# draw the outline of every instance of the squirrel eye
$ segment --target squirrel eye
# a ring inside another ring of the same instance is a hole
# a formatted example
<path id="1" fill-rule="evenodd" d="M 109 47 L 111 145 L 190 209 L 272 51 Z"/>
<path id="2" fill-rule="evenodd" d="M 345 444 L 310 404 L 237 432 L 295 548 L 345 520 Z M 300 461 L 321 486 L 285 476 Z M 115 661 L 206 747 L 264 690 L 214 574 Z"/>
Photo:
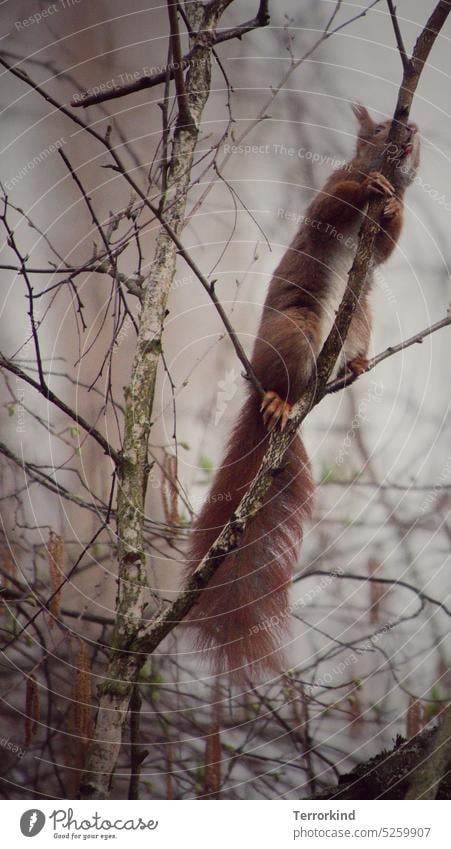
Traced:
<path id="1" fill-rule="evenodd" d="M 374 132 L 376 134 L 380 133 L 384 128 L 384 124 L 380 124 L 376 126 Z"/>

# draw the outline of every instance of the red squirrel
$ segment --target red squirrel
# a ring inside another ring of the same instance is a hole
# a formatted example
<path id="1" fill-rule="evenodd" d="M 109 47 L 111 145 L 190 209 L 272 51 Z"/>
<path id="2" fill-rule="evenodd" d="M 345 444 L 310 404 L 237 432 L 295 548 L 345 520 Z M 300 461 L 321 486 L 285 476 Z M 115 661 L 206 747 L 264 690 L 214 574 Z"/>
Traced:
<path id="1" fill-rule="evenodd" d="M 402 146 L 388 153 L 396 162 L 393 185 L 380 172 L 382 154 L 386 147 L 391 121 L 375 123 L 365 108 L 359 104 L 352 106 L 359 124 L 355 156 L 348 164 L 333 173 L 310 204 L 300 228 L 275 271 L 270 284 L 252 354 L 251 365 L 265 391 L 263 399 L 251 385 L 233 431 L 224 457 L 191 534 L 185 576 L 190 576 L 233 513 L 258 470 L 268 445 L 269 431 L 275 427 L 285 427 L 291 405 L 298 400 L 314 370 L 317 357 L 331 329 L 347 283 L 356 248 L 359 230 L 371 196 L 382 195 L 386 200 L 375 245 L 372 268 L 386 260 L 396 246 L 402 226 L 404 190 L 414 179 L 419 160 L 419 138 L 416 125 L 411 123 L 405 129 Z M 196 644 L 215 673 L 227 671 L 236 682 L 282 673 L 285 665 L 281 644 L 288 631 L 289 609 L 288 591 L 302 537 L 302 527 L 311 510 L 313 483 L 308 458 L 299 435 L 295 437 L 286 452 L 283 468 L 275 478 L 260 510 L 248 523 L 238 547 L 225 558 L 187 617 L 196 630 Z M 333 376 L 349 370 L 362 372 L 366 369 L 371 323 L 368 297 L 373 280 L 370 270 Z"/>

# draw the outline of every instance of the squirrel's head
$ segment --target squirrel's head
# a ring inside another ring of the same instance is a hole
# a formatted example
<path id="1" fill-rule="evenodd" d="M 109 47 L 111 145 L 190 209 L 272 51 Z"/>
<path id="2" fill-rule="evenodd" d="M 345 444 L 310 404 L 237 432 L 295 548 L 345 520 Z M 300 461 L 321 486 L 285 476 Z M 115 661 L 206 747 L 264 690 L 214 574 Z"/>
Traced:
<path id="1" fill-rule="evenodd" d="M 357 139 L 356 157 L 361 163 L 365 163 L 365 170 L 380 170 L 383 152 L 387 151 L 389 160 L 395 163 L 395 169 L 393 181 L 395 187 L 404 188 L 413 181 L 419 164 L 420 150 L 420 142 L 417 124 L 410 123 L 403 129 L 403 138 L 400 145 L 394 145 L 392 142 L 388 143 L 388 137 L 392 121 L 390 120 L 378 123 L 374 121 L 365 107 L 359 104 L 353 104 L 352 109 L 359 123 L 359 129 Z"/>

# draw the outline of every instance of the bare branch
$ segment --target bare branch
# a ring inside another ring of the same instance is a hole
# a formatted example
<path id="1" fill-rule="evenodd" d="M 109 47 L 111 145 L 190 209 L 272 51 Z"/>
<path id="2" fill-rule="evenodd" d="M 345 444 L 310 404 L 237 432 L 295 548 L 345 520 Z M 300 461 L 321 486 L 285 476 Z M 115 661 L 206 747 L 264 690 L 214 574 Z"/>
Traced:
<path id="1" fill-rule="evenodd" d="M 236 38 L 240 40 L 245 34 L 254 30 L 260 27 L 264 27 L 268 25 L 270 21 L 269 7 L 268 0 L 260 0 L 259 8 L 256 16 L 252 19 L 242 24 L 235 27 L 217 32 L 214 42 L 215 45 Z"/>
<path id="2" fill-rule="evenodd" d="M 183 67 L 183 59 L 181 51 L 181 46 L 178 19 L 177 5 L 176 0 L 167 0 L 167 4 L 170 27 L 170 41 L 174 71 L 174 77 L 177 95 L 178 113 L 178 121 L 186 127 L 192 125 L 193 119 L 189 107 L 186 94 Z"/>
<path id="3" fill-rule="evenodd" d="M 341 7 L 342 0 L 337 0 L 336 5 L 322 33 L 309 49 L 298 59 L 292 61 L 287 70 L 276 85 L 272 87 L 270 95 L 255 117 L 245 129 L 234 138 L 234 144 L 239 145 L 268 115 L 268 110 L 275 98 L 282 90 L 293 73 L 306 61 L 313 55 L 320 45 L 336 34 L 344 29 L 357 20 L 365 17 L 370 10 L 380 2 L 380 0 L 372 0 L 365 9 L 346 20 L 332 29 L 330 28 Z M 189 212 L 189 218 L 194 217 L 197 211 L 203 204 L 213 184 L 210 182 L 206 187 Z M 232 155 L 231 150 L 222 157 L 220 164 L 215 165 L 218 175 Z"/>
<path id="4" fill-rule="evenodd" d="M 17 466 L 22 469 L 27 478 L 34 482 L 43 486 L 53 493 L 76 504 L 76 505 L 93 512 L 98 515 L 107 513 L 107 505 L 102 503 L 91 503 L 72 493 L 63 486 L 55 481 L 53 477 L 45 473 L 36 465 L 19 456 L 9 449 L 7 445 L 0 441 L 0 453 Z"/>
<path id="5" fill-rule="evenodd" d="M 435 799 L 442 779 L 449 768 L 451 757 L 451 706 L 448 706 L 440 718 L 440 722 L 425 756 L 417 765 L 414 771 L 412 781 L 405 798 L 409 800 L 420 799 Z"/>
<path id="6" fill-rule="evenodd" d="M 211 75 L 211 49 L 203 31 L 201 36 L 196 34 L 193 47 L 196 57 L 187 76 L 186 94 L 193 121 L 188 129 L 180 120 L 175 126 L 171 159 L 167 173 L 168 194 L 173 193 L 175 200 L 169 204 L 164 198 L 162 211 L 154 210 L 163 225 L 157 236 L 153 266 L 144 286 L 137 341 L 130 379 L 125 396 L 123 462 L 119 468 L 117 511 L 118 549 L 118 592 L 116 606 L 116 619 L 107 671 L 100 693 L 100 703 L 94 736 L 81 786 L 81 798 L 104 798 L 108 795 L 112 774 L 117 761 L 130 697 L 142 659 L 127 650 L 142 628 L 146 585 L 146 548 L 144 538 L 145 498 L 149 475 L 148 451 L 153 403 L 167 300 L 176 268 L 177 249 L 183 249 L 178 236 L 183 225 L 192 167 L 202 113 L 209 94 Z M 217 24 L 219 11 L 227 0 L 221 0 L 209 6 L 196 5 L 190 9 L 190 22 L 213 32 Z M 112 148 L 111 153 L 119 170 L 124 170 Z M 147 203 L 147 198 L 136 185 L 137 194 Z"/>
<path id="7" fill-rule="evenodd" d="M 259 394 L 263 394 L 263 389 L 227 316 L 218 299 L 214 290 L 214 284 L 210 284 L 185 248 L 174 228 L 166 219 L 161 210 L 154 205 L 127 171 L 108 137 L 104 137 L 65 107 L 59 103 L 20 69 L 13 67 L 0 55 L 0 64 L 32 88 L 43 98 L 85 130 L 108 150 L 114 161 L 114 170 L 123 175 L 133 190 L 157 219 L 160 223 L 176 246 L 179 253 L 197 277 L 213 302 L 229 335 L 238 357 L 242 363 L 247 377 Z M 172 209 L 172 205 L 168 205 L 166 213 Z"/>
<path id="8" fill-rule="evenodd" d="M 451 324 L 451 313 L 450 315 L 436 322 L 432 325 L 400 343 L 389 347 L 377 355 L 368 362 L 366 373 L 372 370 L 380 363 L 399 352 L 406 349 L 415 344 L 421 344 L 425 338 L 439 330 Z M 354 383 L 361 375 L 351 372 L 326 384 L 326 394 L 340 390 Z"/>
<path id="9" fill-rule="evenodd" d="M 446 606 L 443 602 L 427 594 L 420 590 L 412 584 L 401 579 L 378 577 L 367 575 L 358 575 L 341 571 L 337 571 L 333 574 L 336 579 L 353 580 L 358 582 L 379 584 L 391 586 L 397 586 L 408 590 L 414 593 L 423 601 L 438 607 L 449 617 L 451 617 L 451 609 Z M 313 576 L 330 576 L 330 572 L 319 570 L 313 570 L 306 573 L 295 576 L 294 582 L 299 582 Z"/>
<path id="10" fill-rule="evenodd" d="M 74 107 L 85 107 L 121 97 L 162 84 L 168 79 L 173 80 L 178 74 L 183 76 L 183 71 L 189 67 L 195 53 L 193 48 L 185 56 L 178 59 L 173 55 L 172 62 L 163 70 L 157 73 L 143 76 L 129 84 L 117 86 L 106 91 L 90 94 L 89 91 L 73 97 L 71 104 Z M 207 39 L 210 46 L 236 38 L 241 39 L 243 35 L 256 29 L 267 26 L 270 20 L 267 0 L 261 0 L 256 17 L 236 27 L 214 34 L 206 30 L 202 35 Z M 218 14 L 222 14 L 217 3 L 211 2 L 205 6 Z M 230 4 L 231 0 L 221 4 L 224 8 Z M 170 0 L 168 0 L 168 8 L 171 8 Z M 176 9 L 175 2 L 172 7 Z"/>
<path id="11" fill-rule="evenodd" d="M 401 58 L 404 70 L 406 72 L 409 68 L 409 59 L 405 47 L 400 29 L 396 11 L 396 7 L 393 2 L 393 0 L 387 0 L 393 27 L 394 30 L 398 48 Z"/>
<path id="12" fill-rule="evenodd" d="M 12 249 L 18 259 L 20 270 L 26 285 L 29 308 L 28 314 L 30 322 L 38 372 L 40 389 L 43 393 L 47 388 L 43 370 L 42 359 L 38 334 L 38 324 L 35 318 L 34 310 L 33 289 L 25 264 L 25 259 L 22 255 L 17 245 L 14 233 L 9 225 L 7 217 L 8 201 L 6 195 L 4 195 L 4 211 L 0 218 L 2 220 L 8 235 L 7 243 Z"/>
<path id="13" fill-rule="evenodd" d="M 117 466 L 121 461 L 120 453 L 115 450 L 104 436 L 92 425 L 74 410 L 73 410 L 61 399 L 51 391 L 45 383 L 43 387 L 41 383 L 36 381 L 12 361 L 0 353 L 0 366 L 21 379 L 36 390 L 40 394 L 54 405 L 80 426 L 102 447 L 104 451 L 113 461 Z"/>

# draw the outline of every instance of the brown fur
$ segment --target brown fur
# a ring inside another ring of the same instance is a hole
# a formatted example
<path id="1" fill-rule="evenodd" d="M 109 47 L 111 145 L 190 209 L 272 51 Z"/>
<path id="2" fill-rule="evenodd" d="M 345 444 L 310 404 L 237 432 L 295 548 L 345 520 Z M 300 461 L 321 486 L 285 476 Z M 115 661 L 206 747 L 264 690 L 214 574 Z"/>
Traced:
<path id="1" fill-rule="evenodd" d="M 246 673 L 257 680 L 264 671 L 280 672 L 281 658 L 279 647 L 280 636 L 287 630 L 288 608 L 288 588 L 302 535 L 302 524 L 309 512 L 312 483 L 307 457 L 300 438 L 296 436 L 285 455 L 283 469 L 275 479 L 258 514 L 249 522 L 237 551 L 227 557 L 218 569 L 189 617 L 198 625 L 198 646 L 215 671 L 229 671 L 237 681 Z M 226 520 L 237 506 L 258 470 L 268 443 L 268 434 L 263 426 L 259 409 L 259 400 L 252 394 L 245 403 L 229 441 L 229 447 L 191 536 L 189 575 L 219 534 Z"/>
<path id="2" fill-rule="evenodd" d="M 275 271 L 269 287 L 252 356 L 252 366 L 266 391 L 273 391 L 290 404 L 297 400 L 309 379 L 344 292 L 362 218 L 372 193 L 376 191 L 373 173 L 378 170 L 391 122 L 375 125 L 365 108 L 357 105 L 354 110 L 360 124 L 356 156 L 349 164 L 332 175 L 307 209 L 302 226 Z M 287 450 L 283 471 L 274 479 L 262 508 L 248 524 L 239 548 L 225 558 L 188 618 L 196 624 L 197 645 L 216 672 L 229 671 L 237 681 L 247 674 L 255 680 L 284 668 L 280 644 L 288 623 L 288 587 L 297 558 L 304 520 L 309 514 L 313 487 L 307 455 L 298 436 Z M 241 500 L 258 469 L 269 440 L 260 415 L 260 400 L 252 388 L 229 440 L 229 446 L 192 533 L 186 573 L 188 577 L 193 572 Z M 415 139 L 407 168 L 396 172 L 394 183 L 396 202 L 382 219 L 375 247 L 374 265 L 384 261 L 396 246 L 402 223 L 402 200 L 405 188 L 414 177 L 419 149 L 414 130 L 406 132 L 406 142 Z M 341 368 L 352 358 L 366 356 L 372 322 L 367 299 L 371 284 L 370 273 L 342 351 Z M 394 153 L 403 161 L 403 149 Z"/>

